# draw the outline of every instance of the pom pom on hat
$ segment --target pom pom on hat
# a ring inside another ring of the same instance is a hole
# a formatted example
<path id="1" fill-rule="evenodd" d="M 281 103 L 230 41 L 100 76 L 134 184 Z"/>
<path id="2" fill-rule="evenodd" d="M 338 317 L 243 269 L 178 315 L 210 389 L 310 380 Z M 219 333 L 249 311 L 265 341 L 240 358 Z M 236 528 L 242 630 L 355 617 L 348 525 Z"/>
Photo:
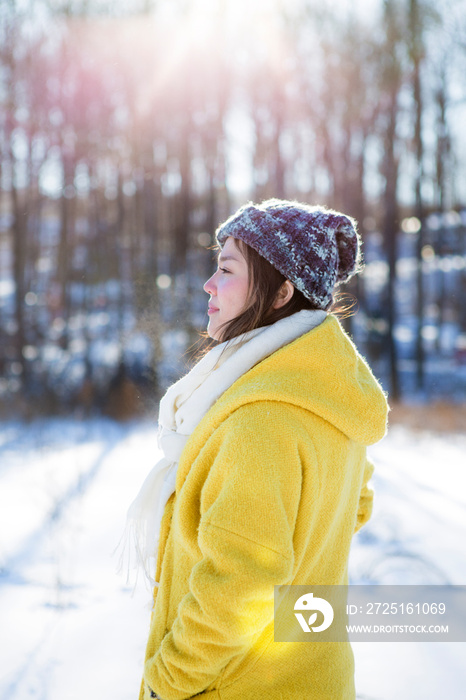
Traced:
<path id="1" fill-rule="evenodd" d="M 331 302 L 334 286 L 345 281 L 360 270 L 360 238 L 353 219 L 341 213 L 324 208 L 286 200 L 270 199 L 258 205 L 250 203 L 243 206 L 217 229 L 216 236 L 221 247 L 229 236 L 240 239 L 253 248 L 280 272 L 318 308 L 326 309 Z"/>

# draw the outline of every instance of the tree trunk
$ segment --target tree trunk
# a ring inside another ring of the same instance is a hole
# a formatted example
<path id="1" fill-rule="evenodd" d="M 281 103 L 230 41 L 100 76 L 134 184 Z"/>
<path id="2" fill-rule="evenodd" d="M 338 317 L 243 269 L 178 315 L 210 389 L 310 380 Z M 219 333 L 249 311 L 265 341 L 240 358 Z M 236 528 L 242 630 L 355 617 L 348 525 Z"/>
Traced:
<path id="1" fill-rule="evenodd" d="M 24 311 L 25 293 L 25 267 L 27 238 L 28 208 L 27 197 L 21 197 L 13 178 L 11 185 L 13 220 L 11 231 L 12 235 L 13 263 L 13 271 L 15 286 L 14 315 L 16 327 L 15 342 L 15 360 L 20 366 L 20 372 L 24 389 L 27 384 L 26 372 L 27 368 L 23 352 L 26 343 Z"/>
<path id="2" fill-rule="evenodd" d="M 389 272 L 388 278 L 387 299 L 388 344 L 390 385 L 392 398 L 396 401 L 400 398 L 400 391 L 397 361 L 397 348 L 394 334 L 396 319 L 395 288 L 396 278 L 398 215 L 396 192 L 398 172 L 398 165 L 395 153 L 395 137 L 397 113 L 397 91 L 391 94 L 392 100 L 390 110 L 388 127 L 386 137 L 384 172 L 385 176 L 384 211 L 383 232 Z"/>
<path id="3" fill-rule="evenodd" d="M 422 253 L 424 245 L 424 211 L 422 195 L 423 165 L 423 151 L 422 128 L 423 105 L 421 90 L 422 30 L 420 21 L 418 0 L 410 0 L 409 15 L 412 69 L 412 87 L 415 110 L 414 141 L 416 165 L 415 190 L 415 215 L 421 224 L 418 234 L 416 251 L 417 257 L 417 273 L 416 277 L 417 297 L 416 311 L 417 321 L 416 348 L 415 352 L 416 360 L 416 378 L 418 391 L 423 389 L 425 380 L 425 356 L 423 340 L 424 314 L 424 282 Z"/>

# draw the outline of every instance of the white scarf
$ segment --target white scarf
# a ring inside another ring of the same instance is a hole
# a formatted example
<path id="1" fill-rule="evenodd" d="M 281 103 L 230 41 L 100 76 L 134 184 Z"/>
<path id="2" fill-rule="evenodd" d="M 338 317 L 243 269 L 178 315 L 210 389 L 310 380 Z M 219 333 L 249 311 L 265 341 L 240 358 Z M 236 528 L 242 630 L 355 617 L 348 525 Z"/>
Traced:
<path id="1" fill-rule="evenodd" d="M 302 310 L 271 325 L 253 330 L 214 347 L 194 366 L 190 372 L 171 386 L 160 401 L 158 443 L 164 455 L 149 473 L 128 512 L 127 530 L 132 531 L 138 559 L 151 583 L 158 586 L 151 573 L 156 562 L 161 521 L 167 501 L 174 492 L 178 465 L 184 446 L 200 421 L 221 395 L 241 376 L 259 362 L 280 348 L 322 323 L 327 315 L 325 311 Z"/>

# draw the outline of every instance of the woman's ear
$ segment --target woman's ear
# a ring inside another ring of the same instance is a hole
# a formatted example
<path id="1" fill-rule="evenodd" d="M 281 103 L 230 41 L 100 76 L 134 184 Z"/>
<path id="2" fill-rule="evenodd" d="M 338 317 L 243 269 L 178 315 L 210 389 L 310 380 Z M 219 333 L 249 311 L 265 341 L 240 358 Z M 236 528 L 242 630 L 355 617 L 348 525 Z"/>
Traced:
<path id="1" fill-rule="evenodd" d="M 273 309 L 278 309 L 284 306 L 289 302 L 292 297 L 294 293 L 294 287 L 290 281 L 286 280 L 281 286 L 277 293 L 274 301 L 272 305 Z"/>

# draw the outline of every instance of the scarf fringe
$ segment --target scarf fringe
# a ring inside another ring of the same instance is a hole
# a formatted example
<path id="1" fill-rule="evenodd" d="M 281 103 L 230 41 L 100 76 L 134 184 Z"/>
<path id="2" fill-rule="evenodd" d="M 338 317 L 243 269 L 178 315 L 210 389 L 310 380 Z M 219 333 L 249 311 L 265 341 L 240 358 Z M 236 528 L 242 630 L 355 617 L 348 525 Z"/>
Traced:
<path id="1" fill-rule="evenodd" d="M 156 565 L 155 556 L 148 556 L 145 552 L 145 543 L 147 540 L 147 533 L 141 528 L 141 524 L 135 519 L 128 518 L 119 542 L 115 548 L 113 555 L 118 556 L 117 573 L 121 575 L 125 574 L 126 582 L 127 586 L 132 585 L 132 594 L 134 595 L 138 582 L 140 572 L 144 573 L 144 582 L 147 589 L 149 590 L 154 587 L 158 587 L 159 583 L 155 579 L 155 567 Z M 131 581 L 131 572 L 135 572 L 134 582 Z"/>

